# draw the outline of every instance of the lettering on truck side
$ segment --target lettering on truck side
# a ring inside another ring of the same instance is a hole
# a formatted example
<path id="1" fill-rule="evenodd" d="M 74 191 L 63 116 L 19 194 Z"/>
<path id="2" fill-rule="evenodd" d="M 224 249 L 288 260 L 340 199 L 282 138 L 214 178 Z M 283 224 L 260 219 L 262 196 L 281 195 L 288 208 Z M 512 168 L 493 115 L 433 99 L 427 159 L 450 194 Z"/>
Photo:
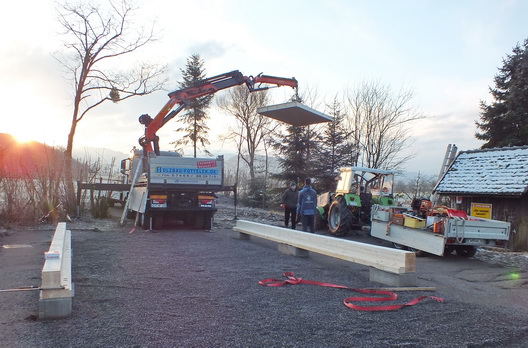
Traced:
<path id="1" fill-rule="evenodd" d="M 194 168 L 183 168 L 165 167 L 157 166 L 154 171 L 158 174 L 188 174 L 195 175 L 199 174 L 206 175 L 218 175 L 219 173 L 218 169 L 214 169 Z"/>

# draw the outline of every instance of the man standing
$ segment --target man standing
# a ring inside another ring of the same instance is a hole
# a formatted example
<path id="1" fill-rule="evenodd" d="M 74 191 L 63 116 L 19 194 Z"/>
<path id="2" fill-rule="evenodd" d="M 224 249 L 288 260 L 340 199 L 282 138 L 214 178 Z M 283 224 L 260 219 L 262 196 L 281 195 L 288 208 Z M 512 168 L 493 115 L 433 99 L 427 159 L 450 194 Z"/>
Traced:
<path id="1" fill-rule="evenodd" d="M 311 187 L 311 181 L 308 177 L 305 180 L 305 185 L 299 193 L 298 198 L 297 213 L 300 219 L 302 226 L 303 231 L 307 232 L 309 227 L 311 233 L 315 232 L 314 224 L 315 220 L 314 220 L 316 211 L 317 197 L 316 191 Z"/>
<path id="2" fill-rule="evenodd" d="M 284 215 L 285 213 L 284 219 L 285 227 L 288 227 L 289 221 L 291 216 L 291 228 L 294 229 L 296 228 L 297 218 L 296 214 L 298 197 L 298 193 L 297 186 L 295 182 L 291 182 L 290 187 L 283 193 L 282 198 L 282 203 L 281 205 L 284 210 Z"/>

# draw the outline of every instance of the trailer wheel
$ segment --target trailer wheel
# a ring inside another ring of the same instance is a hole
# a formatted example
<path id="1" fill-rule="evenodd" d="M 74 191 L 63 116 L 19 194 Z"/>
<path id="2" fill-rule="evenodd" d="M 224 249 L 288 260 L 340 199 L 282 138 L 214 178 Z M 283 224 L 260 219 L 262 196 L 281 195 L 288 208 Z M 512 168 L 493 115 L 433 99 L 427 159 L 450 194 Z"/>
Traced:
<path id="1" fill-rule="evenodd" d="M 408 247 L 408 250 L 415 253 L 416 257 L 422 257 L 426 256 L 426 252 L 414 248 Z"/>
<path id="2" fill-rule="evenodd" d="M 477 248 L 473 246 L 457 246 L 455 250 L 456 250 L 456 254 L 459 256 L 466 257 L 471 257 L 475 255 L 477 250 Z"/>
<path id="3" fill-rule="evenodd" d="M 445 246 L 444 255 L 449 255 L 453 253 L 454 250 L 455 252 L 455 247 L 451 245 L 447 245 Z"/>
<path id="4" fill-rule="evenodd" d="M 330 206 L 328 216 L 328 223 L 329 231 L 332 235 L 337 236 L 345 236 L 348 232 L 350 228 L 353 218 L 352 213 L 348 208 L 346 201 L 343 197 L 338 197 Z"/>
<path id="5" fill-rule="evenodd" d="M 392 244 L 395 249 L 403 250 L 407 250 L 407 247 L 403 245 L 393 242 Z"/>

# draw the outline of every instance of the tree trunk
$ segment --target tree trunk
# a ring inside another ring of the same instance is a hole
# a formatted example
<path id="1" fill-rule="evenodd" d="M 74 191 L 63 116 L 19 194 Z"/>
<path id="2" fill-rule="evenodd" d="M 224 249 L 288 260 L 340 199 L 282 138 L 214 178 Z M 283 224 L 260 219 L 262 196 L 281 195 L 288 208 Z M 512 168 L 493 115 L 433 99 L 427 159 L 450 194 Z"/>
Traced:
<path id="1" fill-rule="evenodd" d="M 77 121 L 77 109 L 75 109 L 73 117 L 70 132 L 68 136 L 67 145 L 65 152 L 65 166 L 64 170 L 65 176 L 65 189 L 66 193 L 65 202 L 64 202 L 66 211 L 70 214 L 76 215 L 76 197 L 74 184 L 73 171 L 73 142 L 76 129 Z"/>

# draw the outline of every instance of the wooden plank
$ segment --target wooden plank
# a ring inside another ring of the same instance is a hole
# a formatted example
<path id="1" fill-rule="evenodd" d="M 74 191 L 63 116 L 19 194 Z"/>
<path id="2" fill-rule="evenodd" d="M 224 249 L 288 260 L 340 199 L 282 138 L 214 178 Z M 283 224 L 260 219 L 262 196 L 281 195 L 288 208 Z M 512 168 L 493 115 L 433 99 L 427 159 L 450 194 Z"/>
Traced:
<path id="1" fill-rule="evenodd" d="M 416 268 L 415 259 L 415 253 L 406 251 L 340 239 L 332 237 L 313 234 L 279 227 L 241 220 L 237 220 L 236 226 L 233 229 L 238 232 L 247 234 L 261 238 L 270 240 L 343 260 L 370 266 L 388 272 L 397 274 L 410 273 L 415 272 Z"/>

